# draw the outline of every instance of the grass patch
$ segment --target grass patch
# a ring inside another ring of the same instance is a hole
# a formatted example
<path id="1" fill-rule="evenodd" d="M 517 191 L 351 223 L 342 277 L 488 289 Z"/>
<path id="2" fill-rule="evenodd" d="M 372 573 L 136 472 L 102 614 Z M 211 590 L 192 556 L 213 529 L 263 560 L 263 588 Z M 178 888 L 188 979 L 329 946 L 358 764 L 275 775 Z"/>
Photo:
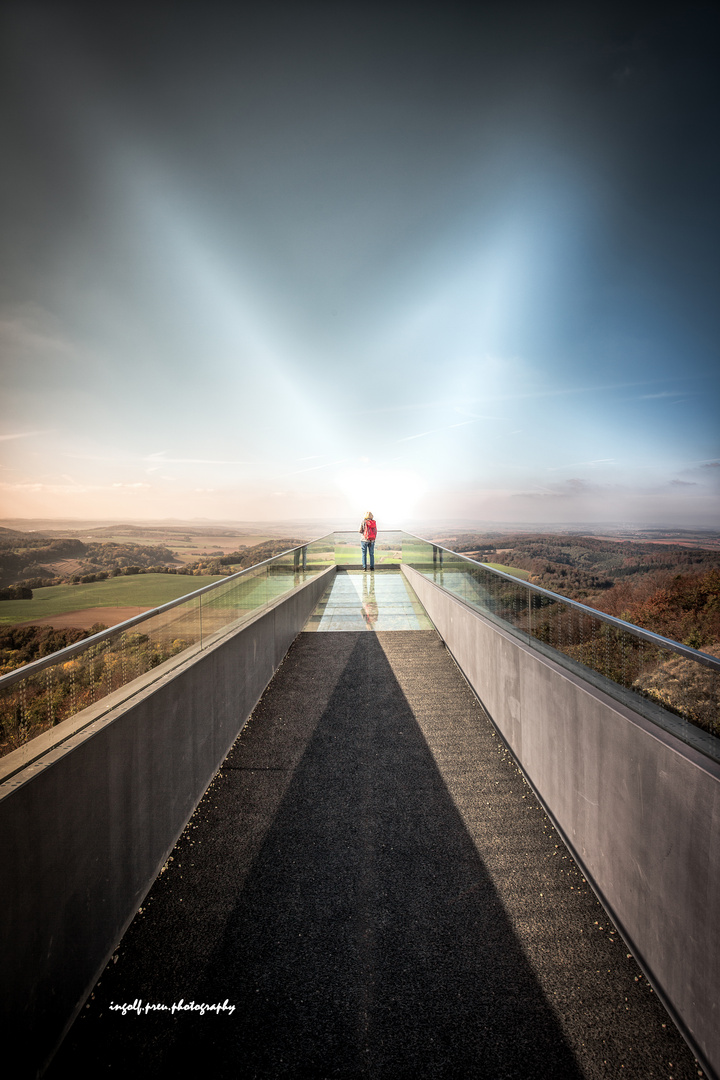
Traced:
<path id="1" fill-rule="evenodd" d="M 352 564 L 360 564 L 362 560 L 362 556 L 360 544 L 355 545 L 340 546 L 335 549 L 335 561 L 336 565 Z M 401 552 L 399 549 L 395 550 L 385 550 L 379 549 L 376 544 L 374 555 L 374 564 L 395 565 L 399 566 L 401 561 Z"/>
<path id="2" fill-rule="evenodd" d="M 531 575 L 528 571 L 496 563 L 485 563 L 485 565 L 508 574 L 519 578 L 523 580 L 530 580 Z"/>
<path id="3" fill-rule="evenodd" d="M 222 580 L 222 576 L 200 576 L 157 574 L 144 574 L 112 578 L 105 581 L 73 585 L 60 585 L 33 590 L 33 600 L 0 601 L 0 625 L 8 625 L 29 622 L 35 619 L 64 614 L 72 611 L 108 607 L 156 607 L 201 588 L 215 581 Z"/>

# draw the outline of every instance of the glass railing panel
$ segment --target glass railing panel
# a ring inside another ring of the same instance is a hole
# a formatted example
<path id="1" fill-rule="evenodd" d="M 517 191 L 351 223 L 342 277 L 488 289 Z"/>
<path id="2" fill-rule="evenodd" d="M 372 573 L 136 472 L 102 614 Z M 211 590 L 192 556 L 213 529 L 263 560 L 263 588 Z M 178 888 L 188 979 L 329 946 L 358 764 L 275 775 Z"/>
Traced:
<path id="1" fill-rule="evenodd" d="M 402 562 L 423 573 L 431 573 L 433 569 L 433 553 L 437 551 L 434 545 L 404 532 L 401 539 L 401 554 Z"/>
<path id="2" fill-rule="evenodd" d="M 20 747 L 70 714 L 68 710 L 73 696 L 73 682 L 69 667 L 60 687 L 54 673 L 48 669 L 14 684 L 0 688 L 0 714 L 2 718 L 0 734 L 0 753 L 4 755 Z"/>
<path id="3" fill-rule="evenodd" d="M 398 530 L 379 530 L 375 545 L 375 566 L 389 568 L 399 567 L 402 558 L 402 532 Z"/>
<path id="4" fill-rule="evenodd" d="M 154 668 L 194 647 L 201 648 L 253 616 L 261 609 L 333 563 L 335 549 L 333 536 L 328 536 L 243 571 L 129 625 L 122 624 L 101 636 L 61 651 L 52 657 L 36 662 L 0 678 L 0 757 L 30 740 L 145 675 Z"/>
<path id="5" fill-rule="evenodd" d="M 682 717 L 689 723 L 720 738 L 720 672 L 704 667 L 673 652 L 658 650 L 640 667 L 632 686 L 650 700 Z"/>
<path id="6" fill-rule="evenodd" d="M 267 563 L 269 599 L 271 601 L 291 589 L 303 583 L 309 573 L 316 573 L 318 568 L 308 570 L 306 548 L 302 547 L 282 554 Z"/>
<path id="7" fill-rule="evenodd" d="M 687 725 L 686 729 L 671 728 L 674 732 L 713 756 L 720 754 L 720 663 L 682 646 L 551 593 L 406 533 L 402 542 L 402 560 L 487 617 L 549 657 L 657 723 L 664 723 L 663 714 L 670 714 Z M 712 737 L 710 741 L 696 733 L 700 732 Z"/>
<path id="8" fill-rule="evenodd" d="M 65 649 L 39 671 L 29 670 L 27 675 L 7 685 L 7 680 L 2 680 L 0 695 L 1 753 L 7 753 L 134 681 L 172 657 L 200 643 L 202 631 L 200 598 L 196 597 L 128 628 L 120 628 L 69 656 Z"/>
<path id="9" fill-rule="evenodd" d="M 128 637 L 137 638 L 141 642 L 147 638 L 148 650 L 148 666 L 143 670 L 148 670 L 193 646 L 201 644 L 203 632 L 203 622 L 201 596 L 187 598 L 182 604 L 157 613 L 124 633 Z M 138 671 L 138 675 L 145 672 Z"/>
<path id="10" fill-rule="evenodd" d="M 318 572 L 335 563 L 335 538 L 333 533 L 328 536 L 324 537 L 312 542 L 306 546 L 306 567 L 309 572 Z"/>
<path id="11" fill-rule="evenodd" d="M 606 621 L 568 602 L 532 596 L 530 636 L 536 645 L 549 647 L 555 655 L 560 654 L 565 665 L 651 719 L 657 720 L 656 708 L 660 708 L 713 736 L 720 736 L 720 674 L 693 656 L 690 649 L 685 656 L 660 640 L 648 640 L 631 626 Z"/>
<path id="12" fill-rule="evenodd" d="M 361 565 L 361 537 L 359 531 L 339 531 L 334 534 L 335 538 L 335 560 L 337 565 Z"/>
<path id="13" fill-rule="evenodd" d="M 304 578 L 303 561 L 303 549 L 296 549 L 273 559 L 267 566 L 268 580 L 268 602 L 272 601 L 303 582 Z"/>
<path id="14" fill-rule="evenodd" d="M 202 594 L 202 618 L 204 642 L 222 632 L 248 619 L 269 602 L 270 592 L 267 579 L 267 566 L 251 567 L 240 575 L 231 577 L 211 591 Z"/>

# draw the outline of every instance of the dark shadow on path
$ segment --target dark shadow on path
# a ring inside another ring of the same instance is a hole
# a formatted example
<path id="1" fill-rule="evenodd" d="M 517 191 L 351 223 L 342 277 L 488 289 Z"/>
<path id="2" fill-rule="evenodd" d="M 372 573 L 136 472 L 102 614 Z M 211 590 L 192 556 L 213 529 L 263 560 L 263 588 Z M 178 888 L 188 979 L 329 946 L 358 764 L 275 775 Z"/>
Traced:
<path id="1" fill-rule="evenodd" d="M 104 974 L 91 1015 L 75 1027 L 55 1062 L 75 1075 L 176 1076 L 189 1069 L 213 1078 L 353 1077 L 394 1080 L 410 1077 L 576 1080 L 583 1075 L 527 960 L 477 850 L 469 836 L 375 634 L 301 634 L 225 764 L 211 812 L 201 817 L 182 862 L 182 876 L 173 868 L 158 885 L 158 899 L 127 933 L 117 963 Z M 121 1017 L 107 1010 L 110 1003 L 138 998 L 159 1001 L 231 1002 L 234 1015 Z M 263 837 L 247 864 L 232 871 L 233 842 L 241 848 L 248 828 Z M 254 776 L 268 796 L 254 799 L 248 821 L 240 791 Z"/>

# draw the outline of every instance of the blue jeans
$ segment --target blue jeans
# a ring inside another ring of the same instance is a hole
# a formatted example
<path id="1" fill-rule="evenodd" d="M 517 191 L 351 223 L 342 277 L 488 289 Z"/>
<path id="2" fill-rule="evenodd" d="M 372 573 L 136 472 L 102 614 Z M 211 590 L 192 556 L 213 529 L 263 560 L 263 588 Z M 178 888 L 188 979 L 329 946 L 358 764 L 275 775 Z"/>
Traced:
<path id="1" fill-rule="evenodd" d="M 375 541 L 370 541 L 362 539 L 361 543 L 362 555 L 362 561 L 363 569 L 366 569 L 367 565 L 367 555 L 369 551 L 370 565 L 371 570 L 374 570 L 374 549 Z"/>

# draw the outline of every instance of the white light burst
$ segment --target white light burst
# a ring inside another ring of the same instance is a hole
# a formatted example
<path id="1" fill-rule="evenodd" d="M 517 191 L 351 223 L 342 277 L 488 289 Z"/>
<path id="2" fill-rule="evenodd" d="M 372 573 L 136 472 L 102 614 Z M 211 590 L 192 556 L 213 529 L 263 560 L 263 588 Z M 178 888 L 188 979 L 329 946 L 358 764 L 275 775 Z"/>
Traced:
<path id="1" fill-rule="evenodd" d="M 347 501 L 350 511 L 356 516 L 363 516 L 370 509 L 374 514 L 380 529 L 398 526 L 411 514 L 425 490 L 421 477 L 409 470 L 385 469 L 369 466 L 337 474 L 336 485 Z"/>

